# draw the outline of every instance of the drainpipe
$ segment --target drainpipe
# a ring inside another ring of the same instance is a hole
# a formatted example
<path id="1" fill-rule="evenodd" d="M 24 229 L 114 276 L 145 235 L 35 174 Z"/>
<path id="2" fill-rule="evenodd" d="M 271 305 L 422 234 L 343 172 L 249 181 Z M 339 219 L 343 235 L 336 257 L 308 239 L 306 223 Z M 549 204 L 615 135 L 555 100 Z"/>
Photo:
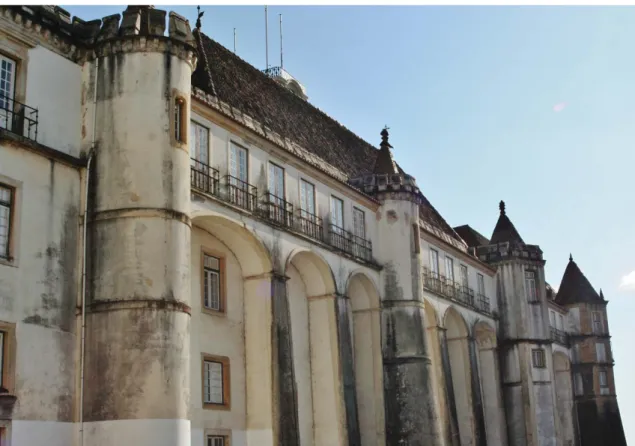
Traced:
<path id="1" fill-rule="evenodd" d="M 80 386 L 79 431 L 80 437 L 79 442 L 79 446 L 84 446 L 83 414 L 84 392 L 85 337 L 86 325 L 86 271 L 87 231 L 88 193 L 90 177 L 90 167 L 94 156 L 96 140 L 97 102 L 97 86 L 99 63 L 99 58 L 95 58 L 95 65 L 93 107 L 92 140 L 91 148 L 89 152 L 86 170 L 83 221 L 83 236 L 82 241 L 83 245 L 82 252 L 81 306 L 82 310 L 81 315 L 81 336 L 80 359 Z"/>

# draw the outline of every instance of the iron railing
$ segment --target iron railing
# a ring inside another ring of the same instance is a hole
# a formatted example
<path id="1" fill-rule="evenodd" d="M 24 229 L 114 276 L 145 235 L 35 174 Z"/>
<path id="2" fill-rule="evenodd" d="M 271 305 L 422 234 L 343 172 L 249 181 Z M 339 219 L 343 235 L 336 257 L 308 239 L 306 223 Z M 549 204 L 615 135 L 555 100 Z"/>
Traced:
<path id="1" fill-rule="evenodd" d="M 481 294 L 476 295 L 476 297 L 473 289 L 454 281 L 454 280 L 425 268 L 423 269 L 423 283 L 425 289 L 468 307 L 487 314 L 491 313 L 490 303 L 489 298 Z"/>
<path id="2" fill-rule="evenodd" d="M 35 141 L 37 141 L 38 127 L 38 118 L 39 114 L 37 109 L 28 106 L 5 95 L 0 94 L 0 128 L 3 128 L 11 132 Z"/>
<path id="3" fill-rule="evenodd" d="M 297 226 L 299 231 L 308 236 L 319 241 L 324 241 L 323 222 L 321 218 L 302 209 L 298 209 L 297 222 Z"/>
<path id="4" fill-rule="evenodd" d="M 266 192 L 263 198 L 263 208 L 264 216 L 274 223 L 282 226 L 293 227 L 293 205 L 282 198 L 275 195 L 269 192 Z"/>
<path id="5" fill-rule="evenodd" d="M 191 186 L 195 189 L 213 195 L 218 195 L 219 183 L 219 171 L 204 163 L 191 157 Z"/>
<path id="6" fill-rule="evenodd" d="M 352 252 L 353 256 L 367 261 L 370 261 L 372 257 L 372 245 L 371 241 L 358 236 L 351 233 Z"/>
<path id="7" fill-rule="evenodd" d="M 555 342 L 565 346 L 568 345 L 568 337 L 566 332 L 558 329 L 554 327 L 550 327 L 550 334 L 551 340 Z"/>
<path id="8" fill-rule="evenodd" d="M 227 175 L 224 177 L 226 189 L 226 200 L 230 203 L 251 212 L 255 211 L 257 198 L 257 188 L 254 186 L 231 175 Z"/>
<path id="9" fill-rule="evenodd" d="M 330 245 L 339 250 L 352 255 L 352 249 L 351 234 L 344 229 L 338 226 L 331 223 L 329 226 L 329 241 Z"/>

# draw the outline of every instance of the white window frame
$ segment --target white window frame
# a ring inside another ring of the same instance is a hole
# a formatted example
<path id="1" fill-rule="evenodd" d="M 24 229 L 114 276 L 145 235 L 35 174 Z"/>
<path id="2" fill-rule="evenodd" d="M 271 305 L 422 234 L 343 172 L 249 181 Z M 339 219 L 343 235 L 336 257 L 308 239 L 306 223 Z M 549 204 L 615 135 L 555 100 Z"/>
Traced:
<path id="1" fill-rule="evenodd" d="M 357 207 L 353 207 L 353 231 L 354 235 L 362 239 L 366 240 L 366 231 L 365 212 Z"/>
<path id="2" fill-rule="evenodd" d="M 269 192 L 273 195 L 274 199 L 286 200 L 286 192 L 285 169 L 278 164 L 270 161 L 268 164 L 268 186 Z M 283 203 L 276 203 L 277 205 L 281 205 Z"/>
<path id="3" fill-rule="evenodd" d="M 331 213 L 330 211 L 331 222 L 333 225 L 339 227 L 342 231 L 344 228 L 344 204 L 343 200 L 332 195 L 331 194 L 330 201 L 330 207 Z"/>
<path id="4" fill-rule="evenodd" d="M 602 363 L 603 363 L 607 362 L 606 345 L 602 342 L 596 342 L 595 345 L 597 362 Z"/>
<path id="5" fill-rule="evenodd" d="M 538 302 L 537 289 L 537 276 L 536 271 L 530 270 L 525 270 L 525 287 L 526 295 L 528 302 Z"/>
<path id="6" fill-rule="evenodd" d="M 541 348 L 535 348 L 533 349 L 532 350 L 532 363 L 535 369 L 536 368 L 546 368 L 546 357 L 545 350 Z"/>
<path id="7" fill-rule="evenodd" d="M 454 271 L 454 259 L 446 255 L 445 258 L 445 266 L 446 278 L 451 281 L 454 282 L 455 278 Z"/>
<path id="8" fill-rule="evenodd" d="M 485 287 L 484 278 L 483 274 L 477 273 L 477 282 L 478 294 L 482 296 L 485 296 Z"/>
<path id="9" fill-rule="evenodd" d="M 225 376 L 224 365 L 222 362 L 205 359 L 204 362 L 203 385 L 203 400 L 204 404 L 225 405 L 224 384 Z M 214 400 L 214 396 L 212 393 L 212 377 L 211 373 L 220 370 L 220 400 Z"/>
<path id="10" fill-rule="evenodd" d="M 203 252 L 203 276 L 203 290 L 204 288 L 203 296 L 204 308 L 215 311 L 223 311 L 222 304 L 222 294 L 221 276 L 222 260 L 215 256 Z M 208 267 L 208 265 L 208 259 L 211 261 L 216 260 L 217 266 L 213 267 L 210 262 Z M 214 287 L 217 290 L 214 297 Z M 214 276 L 216 284 L 213 284 Z"/>
<path id="11" fill-rule="evenodd" d="M 209 128 L 191 119 L 190 124 L 190 156 L 193 163 L 194 160 L 206 165 L 210 165 L 209 137 L 210 133 Z"/>
<path id="12" fill-rule="evenodd" d="M 0 259 L 9 260 L 11 256 L 11 240 L 13 227 L 12 227 L 15 204 L 15 188 L 0 182 Z"/>
<path id="13" fill-rule="evenodd" d="M 603 321 L 602 312 L 600 311 L 592 311 L 592 329 L 594 334 L 603 334 L 604 332 L 604 325 Z"/>
<path id="14" fill-rule="evenodd" d="M 301 217 L 308 219 L 314 219 L 317 214 L 316 208 L 315 189 L 315 185 L 312 183 L 301 178 L 300 183 L 300 206 L 302 213 Z"/>
<path id="15" fill-rule="evenodd" d="M 555 311 L 550 309 L 549 311 L 550 321 L 550 326 L 554 328 L 557 328 L 556 323 L 556 316 Z"/>
<path id="16" fill-rule="evenodd" d="M 237 184 L 236 180 L 231 179 L 232 183 L 240 188 L 248 188 L 247 183 L 249 183 L 249 156 L 248 149 L 233 141 L 230 141 L 228 170 L 230 176 L 236 178 L 242 182 Z"/>
<path id="17" fill-rule="evenodd" d="M 438 278 L 439 276 L 439 263 L 438 259 L 439 255 L 437 250 L 430 248 L 430 269 L 431 273 L 434 278 Z"/>
<path id="18" fill-rule="evenodd" d="M 0 128 L 12 128 L 13 112 L 15 108 L 14 104 L 17 68 L 17 61 L 4 55 L 0 54 Z M 10 65 L 8 70 L 4 68 L 8 65 Z M 2 88 L 2 81 L 6 85 Z M 6 79 L 7 75 L 11 79 Z M 5 80 L 1 78 L 5 76 Z M 6 86 L 8 82 L 8 89 Z"/>
<path id="19" fill-rule="evenodd" d="M 463 264 L 460 264 L 460 273 L 461 285 L 466 288 L 470 287 L 469 286 L 469 271 L 467 266 Z"/>

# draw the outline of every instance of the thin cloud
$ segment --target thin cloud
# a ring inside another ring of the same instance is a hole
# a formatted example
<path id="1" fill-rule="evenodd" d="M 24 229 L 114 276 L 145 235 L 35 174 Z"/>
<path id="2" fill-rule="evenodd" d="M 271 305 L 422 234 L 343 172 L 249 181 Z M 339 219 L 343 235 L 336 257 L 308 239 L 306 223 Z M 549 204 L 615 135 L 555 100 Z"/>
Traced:
<path id="1" fill-rule="evenodd" d="M 553 111 L 556 112 L 560 112 L 564 110 L 567 105 L 565 102 L 560 102 L 562 103 L 558 103 L 553 106 Z"/>
<path id="2" fill-rule="evenodd" d="M 624 290 L 635 291 L 635 270 L 633 270 L 633 271 L 626 275 L 622 277 L 620 285 L 620 289 Z"/>

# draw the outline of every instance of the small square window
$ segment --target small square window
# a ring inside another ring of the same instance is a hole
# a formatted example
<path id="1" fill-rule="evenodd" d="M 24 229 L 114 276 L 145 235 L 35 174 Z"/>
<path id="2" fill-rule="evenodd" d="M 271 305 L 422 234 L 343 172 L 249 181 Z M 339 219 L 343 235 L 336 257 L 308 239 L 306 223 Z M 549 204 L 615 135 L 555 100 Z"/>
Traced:
<path id="1" fill-rule="evenodd" d="M 202 304 L 203 310 L 210 310 L 213 312 L 225 312 L 225 297 L 224 258 L 220 256 L 205 252 L 203 252 L 202 259 L 202 300 Z"/>
<path id="2" fill-rule="evenodd" d="M 544 349 L 532 349 L 532 356 L 533 366 L 536 368 L 545 368 L 546 366 L 545 352 Z"/>
<path id="3" fill-rule="evenodd" d="M 230 409 L 230 375 L 229 358 L 207 355 L 203 355 L 202 362 L 202 397 L 203 407 L 207 409 Z"/>

